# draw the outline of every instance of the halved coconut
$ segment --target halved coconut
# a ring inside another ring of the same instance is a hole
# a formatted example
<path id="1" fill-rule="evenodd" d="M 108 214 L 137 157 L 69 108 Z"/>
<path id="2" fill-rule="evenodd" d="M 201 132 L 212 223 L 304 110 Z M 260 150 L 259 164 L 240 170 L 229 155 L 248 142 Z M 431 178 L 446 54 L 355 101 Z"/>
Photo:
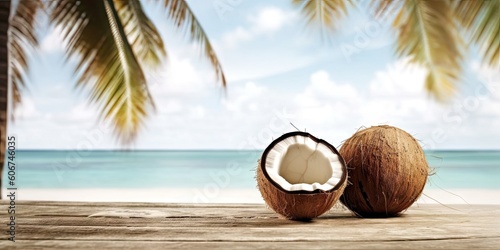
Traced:
<path id="1" fill-rule="evenodd" d="M 310 219 L 318 216 L 329 210 L 340 197 L 346 185 L 347 173 L 346 164 L 336 149 L 332 145 L 305 132 L 292 132 L 283 135 L 271 143 L 265 150 L 259 162 L 257 169 L 257 180 L 259 189 L 267 205 L 276 212 L 290 219 Z"/>

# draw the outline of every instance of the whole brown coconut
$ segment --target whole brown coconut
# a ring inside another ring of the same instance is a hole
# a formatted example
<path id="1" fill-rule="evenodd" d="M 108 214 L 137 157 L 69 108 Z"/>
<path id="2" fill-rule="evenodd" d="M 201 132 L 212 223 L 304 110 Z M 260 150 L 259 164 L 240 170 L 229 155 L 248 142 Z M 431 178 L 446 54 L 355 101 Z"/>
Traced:
<path id="1" fill-rule="evenodd" d="M 272 142 L 265 150 L 257 165 L 257 183 L 262 196 L 269 207 L 286 218 L 296 220 L 308 220 L 316 217 L 331 209 L 342 193 L 347 183 L 347 169 L 344 161 L 335 148 L 325 141 L 304 132 L 292 132 L 284 135 Z"/>
<path id="2" fill-rule="evenodd" d="M 418 142 L 408 133 L 398 128 L 386 125 L 371 127 L 357 132 L 342 145 L 340 153 L 347 163 L 348 168 L 349 184 L 345 189 L 340 201 L 357 215 L 361 217 L 385 217 L 396 216 L 413 204 L 420 196 L 426 183 L 429 169 L 424 153 Z"/>

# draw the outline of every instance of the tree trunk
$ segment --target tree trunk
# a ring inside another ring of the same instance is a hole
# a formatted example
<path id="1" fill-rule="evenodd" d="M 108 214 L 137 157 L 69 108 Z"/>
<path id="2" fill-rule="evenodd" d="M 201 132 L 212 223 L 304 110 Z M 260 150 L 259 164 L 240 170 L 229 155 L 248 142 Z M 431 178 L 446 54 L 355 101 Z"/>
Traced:
<path id="1" fill-rule="evenodd" d="M 8 41 L 9 41 L 8 37 L 10 9 L 11 4 L 11 0 L 1 0 L 0 3 L 0 199 L 2 198 L 1 194 L 3 171 L 5 160 L 7 124 L 8 114 L 8 86 L 9 74 Z"/>

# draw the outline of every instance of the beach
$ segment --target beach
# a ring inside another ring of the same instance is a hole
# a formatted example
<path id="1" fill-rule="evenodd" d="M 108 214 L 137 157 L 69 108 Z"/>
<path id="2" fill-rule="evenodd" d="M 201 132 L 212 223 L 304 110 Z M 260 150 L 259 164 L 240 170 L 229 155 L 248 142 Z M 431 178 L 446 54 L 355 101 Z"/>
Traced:
<path id="1" fill-rule="evenodd" d="M 200 150 L 170 151 L 92 151 L 80 158 L 67 161 L 74 151 L 19 151 L 17 161 L 16 183 L 18 200 L 113 202 L 158 202 L 181 203 L 263 203 L 255 179 L 255 166 L 261 150 L 245 151 L 229 150 L 207 151 Z M 500 204 L 500 183 L 497 178 L 500 174 L 500 151 L 433 151 L 426 153 L 431 171 L 423 194 L 417 203 L 428 204 Z M 7 176 L 4 170 L 3 183 L 8 183 Z M 3 189 L 4 199 L 8 193 Z"/>
<path id="2" fill-rule="evenodd" d="M 135 151 L 91 151 L 75 159 L 76 151 L 22 151 L 18 151 L 16 181 L 18 200 L 113 202 L 158 202 L 181 203 L 263 203 L 255 179 L 255 165 L 262 151 L 258 150 L 239 151 L 235 150 Z M 500 204 L 500 183 L 497 178 L 500 174 L 500 151 L 433 151 L 426 153 L 431 171 L 423 194 L 417 203 L 426 204 Z M 4 170 L 3 182 L 7 183 L 7 175 Z M 4 199 L 7 193 L 3 190 Z"/>
<path id="3" fill-rule="evenodd" d="M 176 203 L 242 203 L 263 204 L 264 202 L 257 188 L 251 189 L 222 189 L 213 191 L 199 188 L 139 188 L 101 189 L 97 188 L 83 189 L 60 189 L 42 188 L 38 189 L 28 188 L 21 188 L 17 190 L 17 196 L 19 200 L 60 201 L 103 202 L 153 202 Z M 415 204 L 493 204 L 500 205 L 500 190 L 482 189 L 452 189 L 446 190 L 429 188 L 424 190 L 423 194 Z M 5 188 L 2 193 L 5 200 L 7 193 Z"/>
<path id="4" fill-rule="evenodd" d="M 14 228 L 18 240 L 14 245 L 20 249 L 33 248 L 64 248 L 68 249 L 111 248 L 132 249 L 141 248 L 235 248 L 264 249 L 275 248 L 342 249 L 355 248 L 380 249 L 395 248 L 418 249 L 496 248 L 500 242 L 498 230 L 498 218 L 500 203 L 500 184 L 497 179 L 500 172 L 500 151 L 441 151 L 428 153 L 431 171 L 424 191 L 420 198 L 399 217 L 384 219 L 359 219 L 338 202 L 331 210 L 311 222 L 287 221 L 266 206 L 256 186 L 255 167 L 261 150 L 245 151 L 93 151 L 84 156 L 72 158 L 74 151 L 19 151 L 15 196 L 16 222 L 19 226 Z M 3 189 L 4 206 L 10 205 L 7 195 L 11 190 Z M 10 247 L 11 242 L 3 241 L 0 246 Z"/>

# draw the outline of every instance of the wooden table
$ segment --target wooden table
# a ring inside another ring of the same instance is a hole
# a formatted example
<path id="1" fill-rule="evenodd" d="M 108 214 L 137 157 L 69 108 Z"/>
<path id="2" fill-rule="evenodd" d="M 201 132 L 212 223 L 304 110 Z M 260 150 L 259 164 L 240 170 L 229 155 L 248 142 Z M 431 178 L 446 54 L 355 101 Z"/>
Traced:
<path id="1" fill-rule="evenodd" d="M 479 249 L 483 248 L 500 249 L 500 206 L 474 205 L 425 205 L 413 206 L 401 217 L 385 219 L 362 219 L 354 217 L 350 212 L 338 208 L 310 222 L 290 221 L 279 217 L 263 205 L 239 204 L 174 204 L 152 203 L 104 203 L 72 202 L 18 201 L 16 205 L 16 242 L 7 241 L 7 234 L 9 219 L 7 215 L 7 201 L 0 201 L 2 238 L 0 248 L 8 249 L 53 248 L 91 248 L 98 249 L 105 248 L 136 249 L 165 248 L 201 249 L 210 248 L 235 249 L 245 248 L 326 249 L 338 248 L 343 249 L 352 248 L 385 249 L 389 248 L 412 249 L 424 248 L 463 249 Z"/>

